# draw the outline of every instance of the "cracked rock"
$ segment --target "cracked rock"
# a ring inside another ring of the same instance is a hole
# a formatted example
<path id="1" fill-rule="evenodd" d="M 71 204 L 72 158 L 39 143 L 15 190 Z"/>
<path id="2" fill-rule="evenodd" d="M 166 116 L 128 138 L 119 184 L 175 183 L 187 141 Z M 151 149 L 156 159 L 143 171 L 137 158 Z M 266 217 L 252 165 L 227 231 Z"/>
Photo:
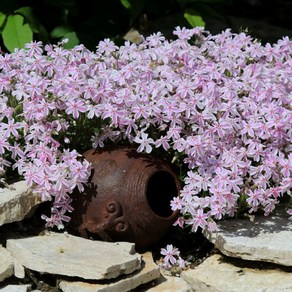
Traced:
<path id="1" fill-rule="evenodd" d="M 9 251 L 8 251 L 3 247 L 0 246 L 0 282 L 7 278 L 8 278 L 13 275 L 14 268 L 13 264 L 13 260 L 11 255 Z"/>
<path id="2" fill-rule="evenodd" d="M 33 208 L 42 202 L 40 196 L 33 193 L 31 189 L 27 186 L 25 181 L 20 181 L 10 185 L 9 188 L 4 188 L 0 195 L 0 226 L 9 223 L 20 221 L 26 217 Z"/>
<path id="3" fill-rule="evenodd" d="M 271 292 L 292 291 L 292 273 L 286 272 L 279 269 L 261 269 L 244 267 L 241 265 L 235 265 L 225 260 L 225 258 L 218 254 L 215 254 L 208 258 L 201 264 L 192 270 L 192 269 L 182 272 L 181 276 L 191 287 L 195 292 L 223 292 L 227 291 L 246 292 Z"/>
<path id="4" fill-rule="evenodd" d="M 289 220 L 289 216 L 284 210 L 280 209 L 267 217 L 261 216 L 255 216 L 253 221 L 246 219 L 231 219 L 222 221 L 217 224 L 221 231 L 212 233 L 208 232 L 204 232 L 204 235 L 224 254 L 231 257 L 241 258 L 247 260 L 269 262 L 286 266 L 292 266 L 292 220 Z"/>
<path id="5" fill-rule="evenodd" d="M 26 268 L 43 273 L 48 273 L 95 280 L 100 279 L 106 279 L 115 278 L 124 274 L 129 274 L 141 268 L 141 256 L 134 251 L 134 244 L 125 242 L 118 242 L 114 243 L 108 242 L 95 241 L 62 233 L 47 232 L 45 235 L 18 239 L 11 239 L 7 240 L 7 248 L 11 253 L 13 257 L 17 259 L 18 263 Z"/>

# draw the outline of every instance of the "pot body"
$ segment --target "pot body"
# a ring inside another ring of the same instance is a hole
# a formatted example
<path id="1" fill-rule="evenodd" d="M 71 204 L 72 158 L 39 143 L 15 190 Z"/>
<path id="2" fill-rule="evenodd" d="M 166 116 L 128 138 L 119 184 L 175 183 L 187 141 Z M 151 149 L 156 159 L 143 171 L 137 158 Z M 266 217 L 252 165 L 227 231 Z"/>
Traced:
<path id="1" fill-rule="evenodd" d="M 84 157 L 92 164 L 92 174 L 90 180 L 83 193 L 74 192 L 73 199 L 74 215 L 71 223 L 81 236 L 96 239 L 96 238 L 108 241 L 127 241 L 135 243 L 137 249 L 148 247 L 154 244 L 165 235 L 178 217 L 178 212 L 172 212 L 170 205 L 170 201 L 179 194 L 180 184 L 178 178 L 172 168 L 167 164 L 158 159 L 151 156 L 137 153 L 136 149 L 128 148 L 108 149 L 90 150 L 84 153 Z"/>

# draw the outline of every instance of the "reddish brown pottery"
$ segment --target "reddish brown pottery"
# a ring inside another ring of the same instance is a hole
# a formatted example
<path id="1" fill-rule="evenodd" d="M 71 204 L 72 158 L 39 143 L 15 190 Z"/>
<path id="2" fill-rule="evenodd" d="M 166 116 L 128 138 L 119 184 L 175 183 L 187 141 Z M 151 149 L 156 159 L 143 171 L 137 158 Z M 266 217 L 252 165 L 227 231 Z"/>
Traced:
<path id="1" fill-rule="evenodd" d="M 74 213 L 71 224 L 79 234 L 84 237 L 109 241 L 127 241 L 135 243 L 137 249 L 149 247 L 154 244 L 165 235 L 178 217 L 178 212 L 173 212 L 170 207 L 170 202 L 174 196 L 178 196 L 180 188 L 180 184 L 176 174 L 170 166 L 158 159 L 151 156 L 137 153 L 136 149 L 128 148 L 115 149 L 89 150 L 83 155 L 87 160 L 92 163 L 92 173 L 89 185 L 85 189 L 83 193 L 75 192 L 73 198 Z"/>

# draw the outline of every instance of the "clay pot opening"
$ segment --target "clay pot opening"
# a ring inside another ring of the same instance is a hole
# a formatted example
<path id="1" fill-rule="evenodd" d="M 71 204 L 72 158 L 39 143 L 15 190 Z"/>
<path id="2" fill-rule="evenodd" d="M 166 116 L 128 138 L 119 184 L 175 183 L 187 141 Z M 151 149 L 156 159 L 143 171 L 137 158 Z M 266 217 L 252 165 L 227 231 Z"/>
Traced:
<path id="1" fill-rule="evenodd" d="M 170 206 L 170 201 L 178 195 L 178 191 L 175 179 L 172 174 L 166 171 L 157 171 L 149 178 L 147 186 L 146 194 L 149 206 L 156 215 L 162 217 L 170 217 L 173 213 Z"/>

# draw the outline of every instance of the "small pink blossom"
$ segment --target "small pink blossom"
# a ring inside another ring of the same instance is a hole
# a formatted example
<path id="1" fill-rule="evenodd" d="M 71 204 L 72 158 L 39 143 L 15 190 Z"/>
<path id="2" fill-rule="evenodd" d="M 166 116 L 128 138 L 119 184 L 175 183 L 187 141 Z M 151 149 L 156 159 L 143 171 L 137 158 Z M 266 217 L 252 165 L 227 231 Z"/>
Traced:
<path id="1" fill-rule="evenodd" d="M 67 105 L 66 112 L 68 114 L 72 114 L 75 119 L 77 119 L 78 118 L 80 113 L 82 113 L 86 112 L 86 106 L 85 106 L 83 101 L 81 100 L 72 100 L 74 101 L 69 101 L 65 104 Z"/>
<path id="2" fill-rule="evenodd" d="M 174 265 L 177 261 L 177 258 L 175 257 L 178 257 L 180 253 L 178 249 L 176 248 L 171 244 L 168 244 L 166 248 L 162 248 L 160 252 L 164 257 L 164 262 L 166 266 L 170 265 Z"/>
<path id="3" fill-rule="evenodd" d="M 179 226 L 179 227 L 183 228 L 184 224 L 184 218 L 182 217 L 178 217 L 178 218 L 173 225 L 175 226 Z"/>
<path id="4" fill-rule="evenodd" d="M 173 211 L 178 210 L 180 210 L 182 207 L 182 203 L 180 199 L 181 198 L 176 197 L 172 199 L 170 203 L 171 208 Z"/>
<path id="5" fill-rule="evenodd" d="M 134 142 L 139 143 L 137 144 L 141 144 L 140 145 L 137 150 L 139 152 L 143 152 L 145 149 L 146 153 L 150 153 L 152 151 L 152 147 L 151 144 L 154 144 L 154 140 L 152 138 L 148 138 L 148 134 L 142 132 L 140 137 L 142 138 L 136 137 L 134 138 Z"/>
<path id="6" fill-rule="evenodd" d="M 186 224 L 192 225 L 192 231 L 195 232 L 196 232 L 199 227 L 203 229 L 207 226 L 207 222 L 206 219 L 208 219 L 209 215 L 205 213 L 204 213 L 203 209 L 198 209 L 191 219 L 187 219 L 186 222 Z"/>

